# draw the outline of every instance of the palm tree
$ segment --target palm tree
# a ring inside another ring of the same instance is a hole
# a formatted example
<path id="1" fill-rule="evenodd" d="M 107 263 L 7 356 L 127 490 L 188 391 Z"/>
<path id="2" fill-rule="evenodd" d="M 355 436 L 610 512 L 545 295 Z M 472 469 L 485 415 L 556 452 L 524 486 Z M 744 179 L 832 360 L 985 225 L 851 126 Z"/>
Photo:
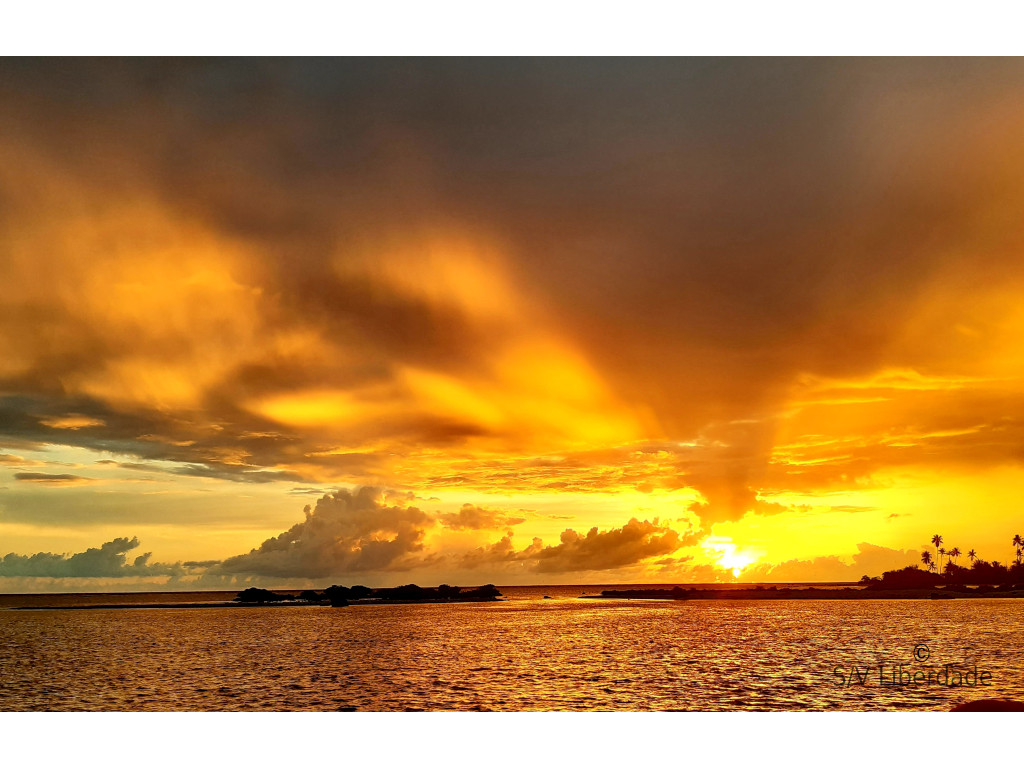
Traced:
<path id="1" fill-rule="evenodd" d="M 941 558 L 939 556 L 939 548 L 943 541 L 943 536 L 937 534 L 932 537 L 931 543 L 935 546 L 936 550 L 936 559 L 941 562 Z"/>
<path id="2" fill-rule="evenodd" d="M 1012 543 L 1016 549 L 1016 561 L 1019 565 L 1021 561 L 1022 552 L 1022 548 L 1024 548 L 1024 538 L 1022 538 L 1020 534 L 1015 535 Z"/>
<path id="3" fill-rule="evenodd" d="M 953 547 L 948 553 L 955 563 L 957 558 L 961 555 L 961 551 L 957 547 Z"/>
<path id="4" fill-rule="evenodd" d="M 942 571 L 942 557 L 947 556 L 947 550 L 944 548 L 940 548 L 939 551 L 940 558 L 939 559 L 939 564 L 938 571 L 941 575 Z"/>
<path id="5" fill-rule="evenodd" d="M 977 556 L 975 551 L 976 550 L 972 549 L 968 551 L 967 555 L 971 561 L 973 567 L 973 564 Z"/>
<path id="6" fill-rule="evenodd" d="M 932 558 L 930 553 L 926 550 L 922 552 L 921 559 L 922 563 L 926 565 L 926 569 L 930 571 L 932 567 Z"/>

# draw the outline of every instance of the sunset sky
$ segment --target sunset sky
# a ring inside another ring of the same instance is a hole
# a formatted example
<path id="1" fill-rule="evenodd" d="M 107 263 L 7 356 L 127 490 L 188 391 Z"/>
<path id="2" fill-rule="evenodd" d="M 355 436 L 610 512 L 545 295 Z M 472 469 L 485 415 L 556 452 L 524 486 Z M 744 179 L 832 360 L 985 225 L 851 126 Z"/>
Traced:
<path id="1" fill-rule="evenodd" d="M 417 584 L 483 584 L 854 580 L 913 563 L 936 532 L 949 546 L 1007 563 L 1024 514 L 1024 61 L 999 59 L 0 60 L 0 591 Z"/>

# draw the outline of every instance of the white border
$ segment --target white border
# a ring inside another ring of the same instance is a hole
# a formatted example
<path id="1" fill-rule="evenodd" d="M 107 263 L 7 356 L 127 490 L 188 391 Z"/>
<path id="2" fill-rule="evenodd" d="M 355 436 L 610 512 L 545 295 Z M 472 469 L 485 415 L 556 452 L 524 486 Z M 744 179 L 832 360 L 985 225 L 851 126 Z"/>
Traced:
<path id="1" fill-rule="evenodd" d="M 722 0 L 713 3 L 642 0 L 614 3 L 574 0 L 522 0 L 486 3 L 479 0 L 399 0 L 267 3 L 219 0 L 142 3 L 122 0 L 60 1 L 5 6 L 0 27 L 0 55 L 19 55 L 571 55 L 1010 55 L 1024 53 L 1019 12 L 1009 3 L 979 0 L 968 5 L 902 0 L 849 2 Z"/>
<path id="2" fill-rule="evenodd" d="M 703 713 L 457 713 L 125 714 L 14 714 L 0 715 L 4 735 L 4 756 L 16 764 L 28 759 L 47 765 L 93 756 L 98 761 L 120 758 L 158 768 L 179 768 L 183 765 L 286 766 L 315 761 L 319 764 L 408 766 L 438 764 L 453 768 L 521 768 L 525 765 L 602 767 L 703 765 L 710 768 L 778 764 L 862 768 L 864 764 L 915 765 L 929 749 L 941 748 L 943 764 L 973 764 L 1016 754 L 1011 735 L 1019 721 L 1014 714 L 744 713 L 719 714 Z M 954 725 L 939 718 L 955 717 Z"/>

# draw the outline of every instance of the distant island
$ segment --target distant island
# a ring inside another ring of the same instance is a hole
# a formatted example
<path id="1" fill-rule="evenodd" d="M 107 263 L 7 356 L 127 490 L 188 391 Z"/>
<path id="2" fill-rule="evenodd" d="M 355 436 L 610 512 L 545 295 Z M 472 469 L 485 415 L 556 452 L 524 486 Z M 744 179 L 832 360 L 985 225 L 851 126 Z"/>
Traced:
<path id="1" fill-rule="evenodd" d="M 748 587 L 707 588 L 687 588 L 679 585 L 672 588 L 605 590 L 591 598 L 687 600 L 714 600 L 718 599 L 741 600 L 814 599 L 838 600 L 891 599 L 934 599 L 991 597 L 1008 598 L 1024 598 L 1024 577 L 1019 583 L 1011 581 L 996 584 L 971 582 L 968 569 L 962 568 L 943 575 L 909 566 L 903 569 L 885 572 L 881 577 L 864 576 L 856 586 L 830 588 L 819 586 L 783 586 L 761 585 Z"/>
<path id="2" fill-rule="evenodd" d="M 339 607 L 354 605 L 428 603 L 466 603 L 495 602 L 502 598 L 501 592 L 492 584 L 469 588 L 446 585 L 430 588 L 420 587 L 414 583 L 397 587 L 375 589 L 360 585 L 349 587 L 333 585 L 319 592 L 314 590 L 276 592 L 252 586 L 240 592 L 231 601 L 139 603 L 64 604 L 15 606 L 11 610 L 57 610 L 207 608 L 239 608 L 261 606 L 302 606 L 317 605 Z"/>
<path id="3" fill-rule="evenodd" d="M 933 589 L 870 587 L 825 588 L 812 586 L 802 587 L 783 587 L 758 585 L 747 588 L 686 588 L 679 586 L 668 589 L 646 589 L 604 590 L 598 595 L 585 595 L 582 599 L 651 599 L 674 600 L 840 600 L 897 599 L 936 599 L 993 597 L 1006 598 L 1024 598 L 1024 587 L 1004 586 L 996 588 L 984 585 L 973 587 L 938 587 Z"/>
<path id="4" fill-rule="evenodd" d="M 493 602 L 502 597 L 500 591 L 492 584 L 466 589 L 445 584 L 432 588 L 420 587 L 414 583 L 397 587 L 372 589 L 361 585 L 350 587 L 333 585 L 320 592 L 305 590 L 297 595 L 276 593 L 269 590 L 252 587 L 241 592 L 234 598 L 234 602 L 246 604 L 290 603 L 328 605 L 335 607 L 342 607 L 354 604 L 391 603 Z"/>

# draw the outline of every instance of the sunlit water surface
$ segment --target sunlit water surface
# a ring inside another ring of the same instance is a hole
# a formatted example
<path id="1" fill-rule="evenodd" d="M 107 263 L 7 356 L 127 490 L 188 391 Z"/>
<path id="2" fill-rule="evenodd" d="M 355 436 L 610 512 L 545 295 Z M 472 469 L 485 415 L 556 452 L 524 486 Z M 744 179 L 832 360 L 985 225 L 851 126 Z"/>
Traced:
<path id="1" fill-rule="evenodd" d="M 508 601 L 488 604 L 273 607 L 182 609 L 0 611 L 0 710 L 268 710 L 272 711 L 397 710 L 946 710 L 962 700 L 1024 697 L 1024 602 L 1015 600 L 729 601 L 611 601 L 578 599 L 580 588 L 504 588 Z M 989 672 L 988 686 L 948 686 L 934 682 L 899 687 L 881 685 L 879 665 L 890 683 L 892 667 L 902 664 L 907 673 L 937 671 L 951 663 L 957 671 Z M 913 658 L 914 646 L 927 645 L 929 658 L 921 663 Z"/>

